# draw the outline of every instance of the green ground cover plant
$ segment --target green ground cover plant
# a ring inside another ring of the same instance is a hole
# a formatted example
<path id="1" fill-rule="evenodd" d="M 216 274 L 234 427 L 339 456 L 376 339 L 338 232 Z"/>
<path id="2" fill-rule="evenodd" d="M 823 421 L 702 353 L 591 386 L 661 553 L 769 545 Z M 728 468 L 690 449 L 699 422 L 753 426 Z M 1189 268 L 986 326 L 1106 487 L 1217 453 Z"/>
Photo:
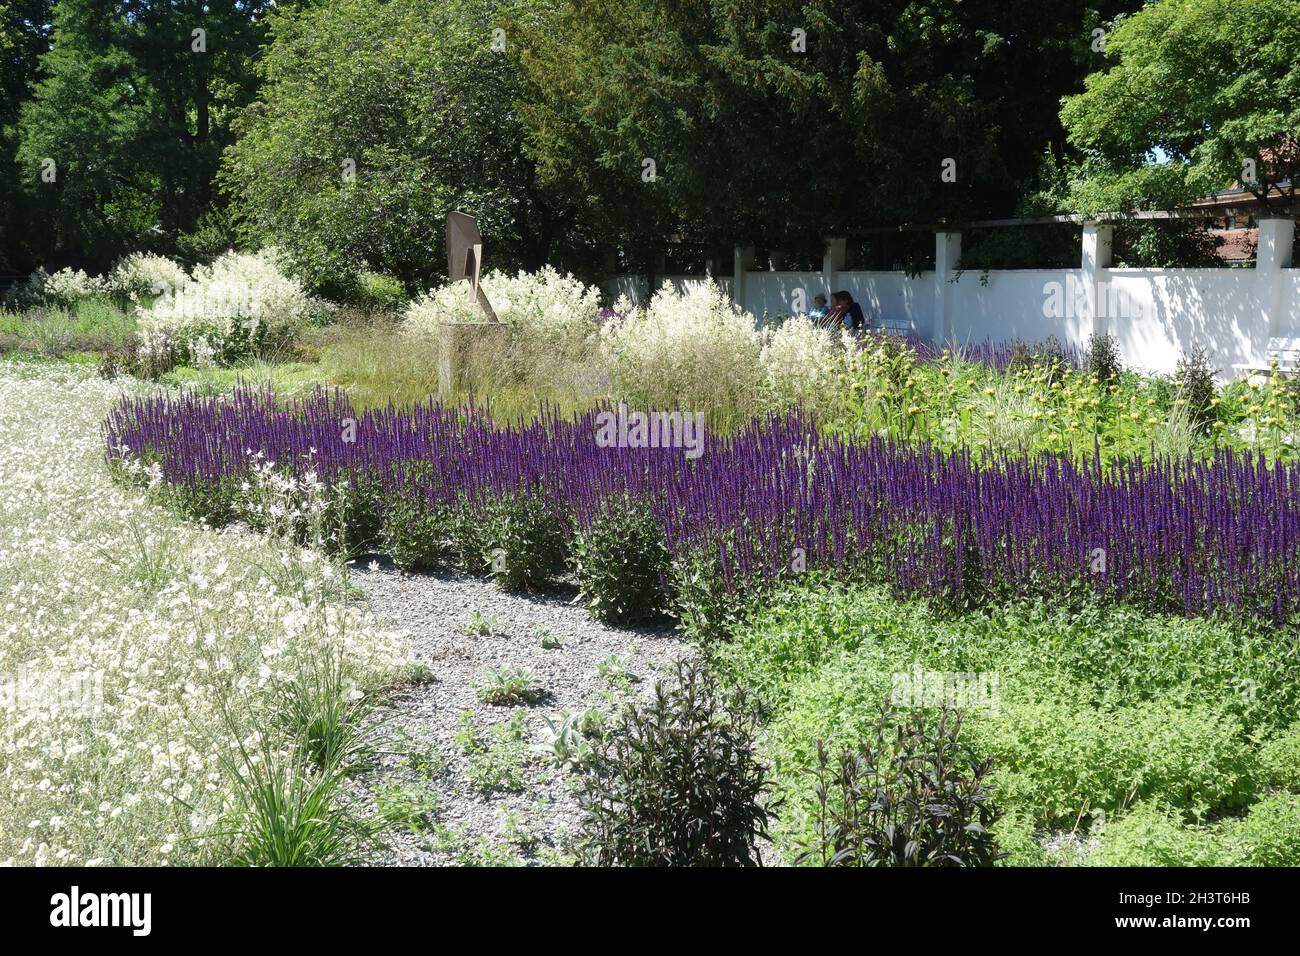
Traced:
<path id="1" fill-rule="evenodd" d="M 765 740 L 783 807 L 777 830 L 789 855 L 816 838 L 818 742 L 833 754 L 878 736 L 881 706 L 896 699 L 900 681 L 914 674 L 989 675 L 994 693 L 966 700 L 960 739 L 990 765 L 989 790 L 1007 816 L 991 829 L 1009 845 L 1007 863 L 1042 863 L 1041 842 L 1053 833 L 1078 832 L 1101 838 L 1102 860 L 1140 853 L 1129 844 L 1162 840 L 1139 833 L 1175 827 L 1178 838 L 1165 841 L 1173 860 L 1180 845 L 1201 846 L 1204 831 L 1218 834 L 1213 859 L 1255 861 L 1269 855 L 1285 815 L 1275 806 L 1295 784 L 1292 759 L 1296 744 L 1292 716 L 1300 690 L 1300 662 L 1293 633 L 1270 627 L 1144 614 L 1129 608 L 1069 608 L 1036 601 L 958 614 L 915 602 L 900 602 L 875 589 L 811 581 L 793 585 L 750 615 L 728 641 L 710 643 L 714 665 L 730 683 L 752 689 L 770 714 Z M 1159 820 L 1138 808 L 1161 807 Z M 1161 859 L 1154 849 L 1143 858 L 1152 865 Z"/>

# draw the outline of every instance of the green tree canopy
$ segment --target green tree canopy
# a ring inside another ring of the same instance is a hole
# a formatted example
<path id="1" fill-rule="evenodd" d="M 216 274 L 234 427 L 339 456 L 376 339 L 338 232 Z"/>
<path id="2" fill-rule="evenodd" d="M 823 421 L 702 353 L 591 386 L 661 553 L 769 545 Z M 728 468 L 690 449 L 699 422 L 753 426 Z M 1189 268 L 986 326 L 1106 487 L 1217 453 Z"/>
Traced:
<path id="1" fill-rule="evenodd" d="M 456 207 L 476 215 L 488 246 L 491 266 L 537 266 L 556 257 L 575 226 L 564 218 L 562 192 L 541 187 L 523 149 L 523 130 L 514 106 L 521 90 L 508 36 L 493 32 L 506 3 L 495 0 L 333 0 L 274 17 L 273 36 L 261 68 L 265 83 L 260 98 L 238 121 L 239 142 L 228 153 L 223 179 L 254 237 L 279 244 L 319 286 L 338 288 L 365 267 L 391 273 L 414 285 L 445 275 L 445 214 Z M 519 16 L 537 16 L 538 4 L 515 1 L 509 6 Z"/>
<path id="2" fill-rule="evenodd" d="M 22 110 L 18 159 L 25 187 L 38 197 L 47 255 L 79 249 L 98 261 L 139 246 L 174 247 L 181 236 L 196 227 L 213 202 L 213 183 L 222 150 L 231 142 L 230 121 L 235 110 L 251 99 L 256 82 L 249 65 L 265 35 L 261 18 L 270 0 L 58 0 L 53 9 L 53 46 L 41 59 L 42 78 Z M 56 181 L 43 182 L 39 173 L 46 158 L 55 161 Z"/>
<path id="3" fill-rule="evenodd" d="M 722 241 L 744 238 L 782 243 L 904 220 L 930 221 L 1013 209 L 1020 184 L 1034 174 L 1044 146 L 1064 144 L 1057 108 L 1061 94 L 1077 89 L 1093 58 L 1089 31 L 1107 17 L 1137 2 L 1098 2 L 1098 11 L 1064 0 L 554 0 L 555 15 L 543 26 L 517 25 L 530 92 L 522 107 L 532 152 L 546 181 L 566 184 L 602 229 L 629 242 L 679 232 Z M 941 180 L 942 162 L 955 160 L 955 183 Z M 643 178 L 646 160 L 654 160 L 654 181 Z"/>
<path id="4" fill-rule="evenodd" d="M 15 162 L 18 143 L 15 125 L 19 117 L 21 104 L 30 96 L 30 85 L 35 82 L 40 57 L 47 50 L 50 18 L 50 0 L 0 0 L 0 273 L 26 266 L 21 234 L 32 217 L 28 214 L 21 190 L 19 169 Z"/>
<path id="5" fill-rule="evenodd" d="M 1294 210 L 1300 161 L 1300 0 L 1162 0 L 1121 21 L 1107 40 L 1106 68 L 1087 77 L 1085 92 L 1065 98 L 1061 115 L 1072 143 L 1083 158 L 1068 203 L 1082 213 L 1172 207 L 1241 182 L 1269 209 Z"/>

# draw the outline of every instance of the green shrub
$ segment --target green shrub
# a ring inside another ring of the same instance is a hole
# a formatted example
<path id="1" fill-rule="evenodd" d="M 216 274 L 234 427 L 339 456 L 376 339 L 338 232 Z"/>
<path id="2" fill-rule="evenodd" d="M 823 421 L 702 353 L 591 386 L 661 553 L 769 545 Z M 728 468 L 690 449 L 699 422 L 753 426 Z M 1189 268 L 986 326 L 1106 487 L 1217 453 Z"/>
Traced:
<path id="1" fill-rule="evenodd" d="M 1095 376 L 1103 383 L 1113 382 L 1119 378 L 1122 368 L 1118 340 L 1113 336 L 1108 334 L 1092 333 L 1088 341 L 1085 369 L 1088 373 Z"/>
<path id="2" fill-rule="evenodd" d="M 996 656 L 1018 655 L 1049 662 L 1089 688 L 1096 701 L 1134 702 L 1175 697 L 1233 714 L 1250 730 L 1262 726 L 1285 727 L 1300 704 L 1300 661 L 1272 626 L 1152 614 L 1133 607 L 1086 604 L 1075 607 L 1054 607 L 1043 602 L 1027 602 L 987 614 L 964 616 L 959 623 L 980 630 L 964 640 Z"/>
<path id="3" fill-rule="evenodd" d="M 338 507 L 340 512 L 341 533 L 343 553 L 350 558 L 383 548 L 383 503 L 385 499 L 382 483 L 376 478 L 359 475 L 352 484 L 340 486 Z"/>
<path id="4" fill-rule="evenodd" d="M 671 610 L 688 634 L 700 643 L 712 644 L 727 638 L 743 619 L 744 598 L 725 586 L 720 559 L 715 552 L 688 555 L 673 562 L 671 570 Z"/>
<path id="5" fill-rule="evenodd" d="M 448 554 L 450 533 L 448 515 L 441 509 L 434 508 L 425 501 L 416 497 L 395 495 L 384 502 L 380 535 L 384 550 L 403 571 L 420 571 L 434 569 L 444 565 Z"/>
<path id="6" fill-rule="evenodd" d="M 566 569 L 565 523 L 546 502 L 527 495 L 517 494 L 507 496 L 492 506 L 485 521 L 483 559 L 489 572 L 502 588 L 509 591 L 532 591 L 541 589 Z"/>
<path id="7" fill-rule="evenodd" d="M 1000 857 L 991 829 L 1000 815 L 987 788 L 990 761 L 976 757 L 960 740 L 961 713 L 945 707 L 933 713 L 918 707 L 899 717 L 883 711 L 874 734 L 857 748 L 842 751 L 834 764 L 819 741 L 815 791 L 817 805 L 814 838 L 800 859 L 830 866 L 990 866 Z"/>
<path id="8" fill-rule="evenodd" d="M 397 312 L 403 309 L 409 300 L 407 290 L 400 280 L 392 276 L 380 273 L 365 271 L 358 276 L 355 294 L 356 304 L 363 307 L 376 310 Z"/>
<path id="9" fill-rule="evenodd" d="M 424 834 L 435 825 L 440 809 L 440 801 L 437 793 L 430 791 L 420 785 L 386 784 L 376 791 L 376 808 L 379 819 L 388 826 L 408 831 L 417 836 Z"/>
<path id="10" fill-rule="evenodd" d="M 624 624 L 657 618 L 665 611 L 666 597 L 664 582 L 669 572 L 669 557 L 661 527 L 649 506 L 617 501 L 593 516 L 589 524 L 576 533 L 573 546 L 575 574 L 583 601 L 596 618 L 613 623 Z"/>
<path id="11" fill-rule="evenodd" d="M 960 614 L 937 613 L 923 601 L 898 601 L 881 588 L 824 583 L 813 577 L 772 594 L 755 613 L 730 629 L 731 640 L 717 649 L 718 662 L 726 675 L 755 689 L 767 704 L 779 708 L 785 685 L 812 672 L 842 651 L 869 648 L 903 668 L 917 660 L 938 671 L 998 671 L 1006 681 L 1011 673 L 1049 670 L 1098 705 L 1173 698 L 1225 711 L 1240 719 L 1247 730 L 1287 726 L 1300 704 L 1300 660 L 1272 627 L 1149 614 L 1136 608 L 1088 603 L 1071 607 L 1031 601 Z"/>
<path id="12" fill-rule="evenodd" d="M 703 667 L 678 663 L 675 686 L 658 683 L 652 701 L 625 709 L 621 723 L 602 739 L 595 739 L 579 794 L 583 811 L 582 844 L 595 865 L 665 866 L 743 866 L 759 864 L 757 840 L 766 836 L 771 813 L 763 801 L 767 777 L 755 749 L 756 718 L 743 698 L 725 700 Z"/>
<path id="13" fill-rule="evenodd" d="M 1291 867 L 1300 866 L 1300 794 L 1276 794 L 1264 798 L 1251 807 L 1246 816 L 1225 825 L 1223 837 L 1224 849 L 1221 865 Z"/>
<path id="14" fill-rule="evenodd" d="M 471 574 L 487 575 L 492 565 L 488 556 L 491 530 L 489 522 L 483 511 L 463 502 L 457 507 L 452 509 L 447 518 L 447 532 L 451 551 L 462 567 Z"/>
<path id="15" fill-rule="evenodd" d="M 1296 721 L 1286 730 L 1264 743 L 1258 751 L 1257 784 L 1261 787 L 1300 793 L 1300 721 Z"/>
<path id="16" fill-rule="evenodd" d="M 992 829 L 995 839 L 1004 856 L 999 862 L 1001 866 L 1016 867 L 1036 867 L 1049 865 L 1050 860 L 1048 854 L 1039 839 L 1032 820 L 1028 815 L 1016 810 L 1009 810 L 994 825 Z"/>
<path id="17" fill-rule="evenodd" d="M 1147 801 L 1136 805 L 1113 821 L 1107 821 L 1102 829 L 1099 849 L 1087 860 L 1090 864 L 1115 867 L 1148 866 L 1183 867 L 1216 865 L 1220 851 L 1214 830 L 1186 825 L 1181 813 L 1157 802 Z"/>
<path id="18" fill-rule="evenodd" d="M 902 604 L 885 597 L 883 591 L 819 584 L 815 579 L 809 584 L 792 586 L 772 595 L 739 624 L 728 629 L 729 640 L 714 647 L 714 663 L 726 677 L 753 690 L 768 708 L 782 709 L 795 683 L 816 673 L 824 663 L 851 652 L 876 661 L 885 672 L 893 670 L 887 659 L 893 657 L 904 667 L 923 649 L 928 653 L 937 642 L 928 638 L 936 631 L 936 621 L 922 605 Z M 708 578 L 701 574 L 699 585 L 702 589 Z"/>
<path id="19" fill-rule="evenodd" d="M 1032 813 L 1039 824 L 1073 826 L 1082 814 L 1100 809 L 1113 813 L 1140 799 L 1159 800 L 1176 809 L 1198 816 L 1242 807 L 1251 797 L 1250 753 L 1237 719 L 1202 706 L 1179 707 L 1170 702 L 1148 702 L 1102 710 L 1081 702 L 1040 695 L 1035 688 L 1004 688 L 997 713 L 981 715 L 968 723 L 969 743 L 981 752 L 995 757 L 994 787 L 1000 801 Z"/>
<path id="20" fill-rule="evenodd" d="M 1014 815 L 998 832 L 1010 832 L 1010 862 L 1042 860 L 1033 830 L 1075 826 L 1099 809 L 1121 820 L 1128 807 L 1143 801 L 1159 802 L 1188 820 L 1241 811 L 1261 788 L 1295 786 L 1296 738 L 1280 733 L 1255 751 L 1250 736 L 1291 721 L 1299 683 L 1293 651 L 1265 627 L 1152 615 L 1131 608 L 1057 607 L 1034 601 L 966 613 L 936 613 L 922 601 L 895 601 L 885 590 L 811 581 L 782 589 L 730 630 L 731 640 L 710 645 L 711 657 L 725 681 L 751 688 L 773 715 L 767 736 L 776 794 L 785 799 L 777 834 L 786 847 L 814 838 L 816 739 L 835 752 L 871 735 L 881 703 L 891 695 L 891 675 L 915 666 L 943 672 L 992 672 L 998 679 L 997 709 L 969 712 L 963 731 L 964 742 L 996 762 L 991 782 L 997 803 Z"/>
<path id="21" fill-rule="evenodd" d="M 727 679 L 752 686 L 774 715 L 768 736 L 777 792 L 786 799 L 780 826 L 782 838 L 798 843 L 813 831 L 815 740 L 824 739 L 832 751 L 853 746 L 872 732 L 881 702 L 891 695 L 894 673 L 911 669 L 915 661 L 931 671 L 990 672 L 998 676 L 996 710 L 977 709 L 968 715 L 963 732 L 965 742 L 996 761 L 992 781 L 998 804 L 1023 814 L 1029 826 L 1074 826 L 1080 815 L 1101 808 L 1111 813 L 1143 798 L 1158 798 L 1190 815 L 1232 811 L 1252 798 L 1252 756 L 1241 720 L 1211 693 L 1201 700 L 1176 681 L 1160 701 L 1146 700 L 1123 682 L 1079 681 L 1070 672 L 1073 663 L 1051 653 L 1051 643 L 1011 616 L 962 615 L 946 620 L 927 615 L 922 604 L 899 604 L 867 593 L 831 592 L 818 601 L 795 601 L 752 617 L 729 644 L 718 647 L 713 654 Z M 1069 645 L 1074 633 L 1058 627 L 1046 629 Z"/>
<path id="22" fill-rule="evenodd" d="M 1184 403 L 1190 422 L 1198 431 L 1205 432 L 1214 420 L 1217 391 L 1215 383 L 1216 369 L 1212 366 L 1209 355 L 1204 346 L 1197 346 L 1189 352 L 1184 352 L 1178 360 L 1175 376 L 1178 388 L 1179 400 Z"/>

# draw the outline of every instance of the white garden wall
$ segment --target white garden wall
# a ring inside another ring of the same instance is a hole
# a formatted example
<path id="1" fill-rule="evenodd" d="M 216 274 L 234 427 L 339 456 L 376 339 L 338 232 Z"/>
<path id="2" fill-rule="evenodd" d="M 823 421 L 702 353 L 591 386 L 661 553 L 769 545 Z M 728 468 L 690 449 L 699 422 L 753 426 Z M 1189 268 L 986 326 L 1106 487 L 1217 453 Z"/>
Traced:
<path id="1" fill-rule="evenodd" d="M 740 270 L 741 263 L 752 262 L 752 251 L 737 249 L 735 276 L 720 278 L 740 305 L 757 317 L 787 315 L 811 306 L 814 294 L 846 289 L 860 303 L 871 325 L 910 331 L 929 340 L 967 343 L 1021 341 L 1040 342 L 1052 337 L 1082 349 L 1093 332 L 1109 332 L 1117 338 L 1126 363 L 1149 371 L 1172 372 L 1182 352 L 1204 345 L 1224 379 L 1238 374 L 1233 366 L 1265 363 L 1269 339 L 1277 336 L 1300 337 L 1300 269 L 1292 268 L 1293 221 L 1261 219 L 1257 268 L 1177 269 L 1110 269 L 1110 226 L 1085 223 L 1080 269 L 959 271 L 960 233 L 936 233 L 936 262 L 947 268 L 910 277 L 902 272 L 837 271 L 834 250 L 842 258 L 843 240 L 828 240 L 825 267 L 821 272 L 784 272 Z M 605 285 L 627 292 L 634 302 L 646 301 L 644 284 L 620 275 Z M 678 289 L 705 278 L 674 276 L 667 278 Z"/>
<path id="2" fill-rule="evenodd" d="M 1254 269 L 1112 270 L 1106 270 L 1106 279 L 1132 306 L 1129 316 L 1108 319 L 1106 329 L 1117 338 L 1126 361 L 1159 371 L 1172 372 L 1181 353 L 1202 344 L 1208 349 L 1222 376 L 1231 377 L 1233 365 L 1264 362 L 1270 332 L 1258 275 Z"/>
<path id="3" fill-rule="evenodd" d="M 1300 268 L 1283 269 L 1282 295 L 1281 312 L 1283 316 L 1290 316 L 1293 323 L 1300 324 Z"/>
<path id="4" fill-rule="evenodd" d="M 959 343 L 1020 340 L 1030 342 L 1042 342 L 1053 336 L 1065 344 L 1080 347 L 1084 345 L 1091 331 L 1091 324 L 1067 298 L 1069 292 L 1082 287 L 1082 270 L 1053 270 L 963 271 L 951 280 L 953 335 Z M 1045 314 L 1052 311 L 1052 297 L 1054 289 L 1060 289 L 1061 315 L 1054 317 Z"/>

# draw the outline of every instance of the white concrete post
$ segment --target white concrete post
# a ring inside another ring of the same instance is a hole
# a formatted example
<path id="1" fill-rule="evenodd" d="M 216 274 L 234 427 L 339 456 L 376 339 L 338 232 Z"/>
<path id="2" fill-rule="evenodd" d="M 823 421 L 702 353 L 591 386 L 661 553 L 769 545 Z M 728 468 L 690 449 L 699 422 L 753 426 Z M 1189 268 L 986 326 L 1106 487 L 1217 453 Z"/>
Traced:
<path id="1" fill-rule="evenodd" d="M 951 280 L 960 262 L 961 250 L 961 232 L 935 232 L 936 245 L 934 287 L 934 310 L 931 337 L 942 342 L 948 342 L 954 340 L 953 307 L 954 293 Z"/>
<path id="2" fill-rule="evenodd" d="M 1300 324 L 1295 316 L 1283 316 L 1282 301 L 1282 269 L 1291 268 L 1295 235 L 1295 221 L 1291 218 L 1278 217 L 1258 219 L 1258 240 L 1256 262 L 1256 279 L 1270 337 L 1300 335 Z"/>
<path id="3" fill-rule="evenodd" d="M 733 302 L 743 308 L 747 308 L 746 301 L 747 288 L 746 283 L 747 273 L 753 268 L 755 261 L 755 248 L 751 245 L 736 245 L 734 249 L 734 265 L 732 295 Z"/>
<path id="4" fill-rule="evenodd" d="M 845 268 L 846 260 L 847 240 L 843 237 L 827 237 L 824 241 L 824 250 L 822 270 L 822 278 L 827 296 L 837 290 L 837 274 Z"/>
<path id="5" fill-rule="evenodd" d="M 1080 304 L 1082 325 L 1097 334 L 1105 334 L 1110 331 L 1108 311 L 1106 307 L 1106 271 L 1111 266 L 1113 247 L 1113 226 L 1087 221 L 1083 226 L 1081 268 L 1082 295 Z"/>
<path id="6" fill-rule="evenodd" d="M 771 250 L 769 253 L 769 271 L 776 272 L 782 270 L 784 255 L 783 250 Z"/>

